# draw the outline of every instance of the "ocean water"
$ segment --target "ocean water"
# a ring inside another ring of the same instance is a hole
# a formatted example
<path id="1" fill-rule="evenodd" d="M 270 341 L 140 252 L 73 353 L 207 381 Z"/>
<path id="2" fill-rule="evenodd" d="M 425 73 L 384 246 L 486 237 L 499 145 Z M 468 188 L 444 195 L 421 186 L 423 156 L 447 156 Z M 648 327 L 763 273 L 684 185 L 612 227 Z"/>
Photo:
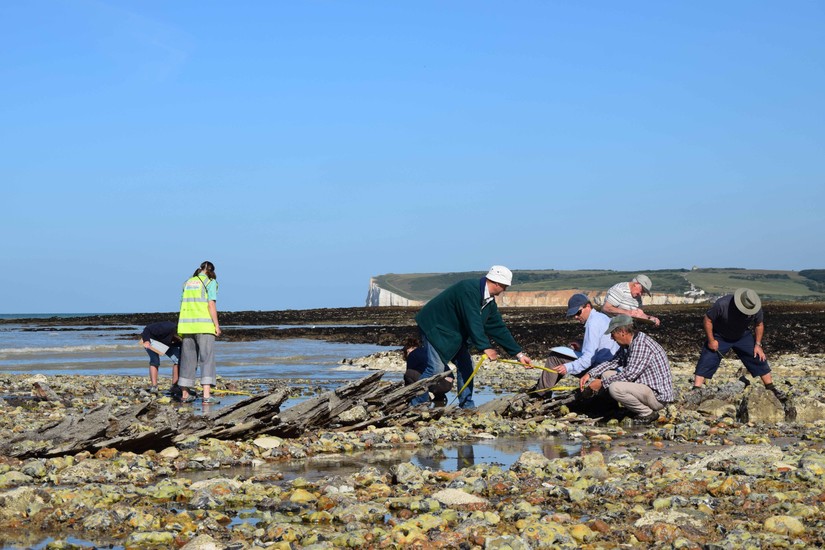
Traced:
<path id="1" fill-rule="evenodd" d="M 45 326 L 26 324 L 2 324 L 0 328 L 0 373 L 39 373 L 50 375 L 63 374 L 148 376 L 148 356 L 139 342 L 139 335 L 144 326 Z M 306 339 L 266 340 L 247 342 L 235 342 L 223 341 L 219 338 L 216 342 L 216 350 L 218 375 L 225 378 L 241 379 L 248 378 L 307 379 L 317 382 L 346 381 L 363 377 L 365 372 L 345 368 L 340 365 L 341 360 L 363 356 L 393 348 L 378 345 L 337 343 Z M 162 356 L 160 372 L 162 378 L 171 377 L 171 360 Z M 384 379 L 393 380 L 400 379 L 400 373 L 388 373 Z"/>

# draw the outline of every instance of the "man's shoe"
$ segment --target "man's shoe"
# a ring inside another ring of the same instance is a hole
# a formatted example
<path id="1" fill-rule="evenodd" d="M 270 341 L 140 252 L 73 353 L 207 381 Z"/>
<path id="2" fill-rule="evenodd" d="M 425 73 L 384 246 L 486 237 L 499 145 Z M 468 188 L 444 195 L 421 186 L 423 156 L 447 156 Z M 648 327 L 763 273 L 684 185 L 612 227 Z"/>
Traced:
<path id="1" fill-rule="evenodd" d="M 783 403 L 788 400 L 788 395 L 783 391 L 778 388 L 774 387 L 769 389 L 772 391 L 779 401 Z"/>
<path id="2" fill-rule="evenodd" d="M 659 415 L 658 411 L 654 411 L 648 415 L 638 416 L 633 419 L 633 425 L 647 425 L 655 422 L 659 419 Z"/>

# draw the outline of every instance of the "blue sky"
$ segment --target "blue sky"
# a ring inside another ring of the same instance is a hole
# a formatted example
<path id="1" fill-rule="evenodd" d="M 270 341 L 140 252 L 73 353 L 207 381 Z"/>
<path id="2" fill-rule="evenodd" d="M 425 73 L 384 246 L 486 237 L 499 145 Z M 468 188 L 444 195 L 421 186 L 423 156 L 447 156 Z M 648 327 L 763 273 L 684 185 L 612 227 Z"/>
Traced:
<path id="1" fill-rule="evenodd" d="M 824 268 L 825 150 L 825 4 L 817 1 L 757 2 L 221 2 L 8 0 L 0 3 L 0 176 L 2 184 L 0 312 L 136 312 L 177 310 L 181 283 L 206 258 L 216 263 L 222 311 L 362 306 L 372 274 L 482 270 L 496 263 L 516 269 L 649 269 L 699 266 L 786 269 Z"/>

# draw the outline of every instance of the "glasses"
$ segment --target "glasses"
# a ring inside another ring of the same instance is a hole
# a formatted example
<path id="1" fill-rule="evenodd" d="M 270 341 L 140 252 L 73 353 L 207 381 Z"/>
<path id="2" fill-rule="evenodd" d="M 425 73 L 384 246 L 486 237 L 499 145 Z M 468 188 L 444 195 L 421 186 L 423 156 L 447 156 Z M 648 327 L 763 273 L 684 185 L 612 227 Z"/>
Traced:
<path id="1" fill-rule="evenodd" d="M 578 312 L 574 315 L 574 319 L 576 317 L 580 317 L 582 314 L 585 307 L 587 307 L 587 305 L 584 306 L 578 310 Z"/>

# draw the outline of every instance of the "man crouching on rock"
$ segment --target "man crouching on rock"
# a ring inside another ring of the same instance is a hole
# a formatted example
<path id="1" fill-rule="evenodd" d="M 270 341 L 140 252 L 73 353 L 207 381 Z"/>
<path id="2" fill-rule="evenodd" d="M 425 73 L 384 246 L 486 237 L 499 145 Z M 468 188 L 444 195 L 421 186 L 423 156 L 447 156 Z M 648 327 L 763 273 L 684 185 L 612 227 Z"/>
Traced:
<path id="1" fill-rule="evenodd" d="M 427 355 L 427 367 L 419 378 L 423 379 L 445 372 L 447 362 L 453 361 L 457 368 L 457 383 L 460 389 L 469 381 L 466 387 L 458 397 L 460 407 L 467 409 L 476 408 L 472 398 L 473 388 L 472 379 L 473 367 L 468 343 L 480 350 L 491 360 L 498 359 L 498 352 L 493 348 L 490 338 L 526 365 L 531 365 L 531 360 L 516 342 L 504 323 L 494 298 L 504 292 L 512 284 L 512 272 L 504 266 L 492 266 L 485 278 L 461 281 L 447 288 L 427 303 L 416 316 L 420 335 L 421 347 Z M 429 395 L 426 391 L 411 400 L 412 406 L 429 402 Z"/>
<path id="2" fill-rule="evenodd" d="M 621 348 L 613 359 L 597 366 L 581 378 L 580 384 L 583 393 L 597 392 L 605 388 L 614 399 L 635 415 L 634 424 L 648 424 L 657 420 L 659 416 L 658 411 L 674 400 L 670 365 L 665 351 L 657 342 L 643 332 L 638 332 L 633 326 L 633 319 L 627 315 L 620 315 L 611 319 L 605 334 L 609 334 Z"/>

